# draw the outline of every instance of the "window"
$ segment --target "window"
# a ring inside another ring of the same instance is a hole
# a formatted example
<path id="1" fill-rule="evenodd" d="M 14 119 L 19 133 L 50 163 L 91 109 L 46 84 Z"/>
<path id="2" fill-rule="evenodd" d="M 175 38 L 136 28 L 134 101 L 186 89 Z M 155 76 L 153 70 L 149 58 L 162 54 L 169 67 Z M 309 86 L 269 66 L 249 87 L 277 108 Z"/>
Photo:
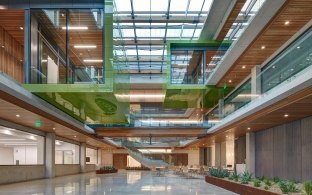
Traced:
<path id="1" fill-rule="evenodd" d="M 0 126 L 0 165 L 32 165 L 43 164 L 44 160 L 44 137 L 10 128 Z"/>
<path id="2" fill-rule="evenodd" d="M 55 84 L 74 83 L 104 83 L 103 72 L 103 45 L 104 13 L 102 9 L 33 9 L 31 12 L 31 46 L 32 51 L 38 51 L 31 54 L 31 82 L 42 84 L 51 83 Z"/>
<path id="3" fill-rule="evenodd" d="M 81 148 L 77 145 L 62 141 L 58 140 L 56 140 L 55 145 L 55 164 L 79 164 L 79 150 Z"/>

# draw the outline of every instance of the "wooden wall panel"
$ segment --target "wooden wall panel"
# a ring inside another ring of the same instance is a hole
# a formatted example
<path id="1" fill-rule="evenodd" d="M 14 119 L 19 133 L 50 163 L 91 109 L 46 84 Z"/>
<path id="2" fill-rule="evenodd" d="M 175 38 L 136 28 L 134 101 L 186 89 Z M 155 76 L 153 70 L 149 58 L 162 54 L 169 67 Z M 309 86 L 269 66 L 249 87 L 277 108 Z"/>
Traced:
<path id="1" fill-rule="evenodd" d="M 246 155 L 246 136 L 242 136 L 235 140 L 234 147 L 235 147 L 234 151 L 235 159 L 235 164 L 243 164 L 245 163 Z"/>
<path id="2" fill-rule="evenodd" d="M 304 119 L 299 120 L 272 128 L 264 131 L 260 131 L 256 133 L 256 176 L 260 177 L 261 176 L 271 177 L 277 176 L 283 179 L 302 181 L 312 178 L 312 129 L 311 131 L 312 123 L 312 116 Z"/>
<path id="3" fill-rule="evenodd" d="M 269 177 L 273 177 L 273 132 L 270 128 L 269 130 L 261 131 L 260 131 L 256 133 L 256 156 L 255 154 L 256 162 L 256 173 L 255 173 L 257 177 L 265 176 Z"/>
<path id="4" fill-rule="evenodd" d="M 127 165 L 127 155 L 129 154 L 113 154 L 113 166 L 118 169 L 126 169 Z"/>
<path id="5" fill-rule="evenodd" d="M 311 179 L 312 177 L 312 117 L 309 117 L 302 120 L 301 121 L 301 131 L 302 155 L 301 161 L 302 165 L 302 170 L 301 172 L 302 176 L 302 180 L 304 180 Z"/>
<path id="6" fill-rule="evenodd" d="M 0 70 L 14 79 L 21 83 L 23 82 L 23 46 L 17 41 L 5 30 L 0 26 Z"/>

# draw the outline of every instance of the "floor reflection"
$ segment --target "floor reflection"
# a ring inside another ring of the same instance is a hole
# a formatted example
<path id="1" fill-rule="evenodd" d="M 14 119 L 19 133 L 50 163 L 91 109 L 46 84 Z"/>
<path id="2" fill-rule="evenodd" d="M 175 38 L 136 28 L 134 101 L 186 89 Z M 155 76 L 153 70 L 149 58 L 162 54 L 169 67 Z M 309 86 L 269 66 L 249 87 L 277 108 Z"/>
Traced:
<path id="1" fill-rule="evenodd" d="M 155 194 L 159 195 L 163 194 L 182 195 L 190 194 L 199 195 L 215 194 L 226 195 L 235 194 L 230 192 L 209 184 L 204 181 L 204 179 L 187 179 L 177 176 L 169 174 L 166 174 L 166 176 L 158 177 L 150 171 L 120 171 L 116 174 L 98 175 L 91 173 L 86 174 L 58 177 L 53 179 L 38 180 L 26 182 L 7 185 L 0 185 L 0 195 L 18 194 L 37 195 L 47 195 L 54 194 L 58 195 L 65 194 L 77 194 L 82 195 L 86 194 L 123 195 L 137 195 L 146 194 L 150 195 Z"/>

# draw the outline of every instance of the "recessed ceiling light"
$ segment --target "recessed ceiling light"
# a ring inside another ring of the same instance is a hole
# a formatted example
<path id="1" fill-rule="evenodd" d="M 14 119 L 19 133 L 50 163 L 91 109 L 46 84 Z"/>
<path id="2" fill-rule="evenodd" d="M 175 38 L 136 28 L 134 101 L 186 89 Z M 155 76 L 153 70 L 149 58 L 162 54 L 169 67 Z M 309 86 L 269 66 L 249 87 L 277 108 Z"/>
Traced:
<path id="1" fill-rule="evenodd" d="M 242 69 L 245 69 L 246 67 L 247 66 L 242 66 Z"/>
<path id="2" fill-rule="evenodd" d="M 20 30 L 21 30 L 25 29 L 21 26 L 20 28 L 19 26 Z"/>
<path id="3" fill-rule="evenodd" d="M 284 114 L 284 116 L 285 118 L 289 116 L 288 114 Z"/>
<path id="4" fill-rule="evenodd" d="M 80 49 L 89 48 L 97 48 L 97 46 L 95 45 L 74 45 L 74 48 Z"/>
<path id="5" fill-rule="evenodd" d="M 17 115 L 15 116 L 19 118 L 21 116 L 19 114 L 15 114 Z"/>
<path id="6" fill-rule="evenodd" d="M 83 62 L 92 63 L 103 62 L 103 60 L 99 59 L 86 59 L 82 61 L 85 61 Z"/>
<path id="7" fill-rule="evenodd" d="M 86 26 L 70 26 L 69 25 L 68 30 L 88 30 L 88 27 Z M 68 28 L 65 26 L 63 26 L 62 29 L 65 30 Z"/>
<path id="8" fill-rule="evenodd" d="M 271 67 L 274 69 L 275 69 L 275 66 Z"/>
<path id="9" fill-rule="evenodd" d="M 230 83 L 232 83 L 232 80 L 227 81 Z"/>
<path id="10" fill-rule="evenodd" d="M 300 49 L 302 47 L 298 46 L 297 45 L 297 49 Z"/>
<path id="11" fill-rule="evenodd" d="M 250 130 L 252 128 L 248 127 L 247 130 Z"/>
<path id="12" fill-rule="evenodd" d="M 284 25 L 285 23 L 285 25 L 289 25 L 290 21 L 285 21 Z"/>
<path id="13" fill-rule="evenodd" d="M 53 128 L 53 130 L 56 130 L 56 128 Z"/>
<path id="14" fill-rule="evenodd" d="M 262 50 L 266 48 L 264 45 L 262 46 L 261 47 Z"/>
<path id="15" fill-rule="evenodd" d="M 74 136 L 75 139 L 77 136 Z"/>

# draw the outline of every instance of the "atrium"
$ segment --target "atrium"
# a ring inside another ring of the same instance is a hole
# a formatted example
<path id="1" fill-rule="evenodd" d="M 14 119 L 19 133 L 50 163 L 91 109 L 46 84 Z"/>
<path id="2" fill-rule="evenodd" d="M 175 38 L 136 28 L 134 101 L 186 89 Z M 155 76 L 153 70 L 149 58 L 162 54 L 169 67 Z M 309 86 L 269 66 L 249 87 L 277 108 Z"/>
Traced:
<path id="1" fill-rule="evenodd" d="M 312 186 L 312 0 L 88 0 L 38 1 L 2 0 L 0 7 L 0 194 L 197 194 L 239 194 L 286 193 L 285 189 L 293 193 L 308 192 L 306 186 Z M 27 184 L 31 189 L 24 189 Z"/>

